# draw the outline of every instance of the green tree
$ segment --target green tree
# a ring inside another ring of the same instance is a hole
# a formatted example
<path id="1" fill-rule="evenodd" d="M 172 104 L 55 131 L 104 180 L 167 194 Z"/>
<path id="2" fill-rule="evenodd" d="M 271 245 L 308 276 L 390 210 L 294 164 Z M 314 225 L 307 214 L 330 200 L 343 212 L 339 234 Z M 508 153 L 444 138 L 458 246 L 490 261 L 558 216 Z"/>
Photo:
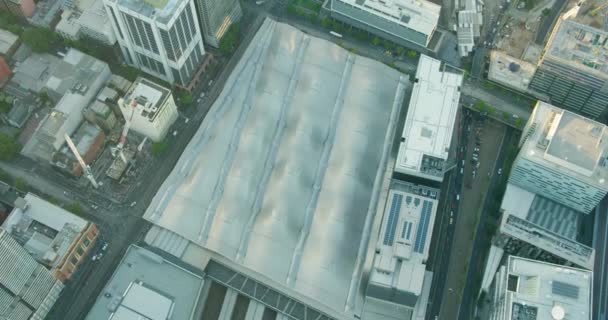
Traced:
<path id="1" fill-rule="evenodd" d="M 0 11 L 0 28 L 6 29 L 7 28 L 12 25 L 18 24 L 18 20 L 16 16 L 11 13 L 7 11 Z"/>
<path id="2" fill-rule="evenodd" d="M 157 142 L 153 143 L 151 147 L 151 151 L 152 155 L 157 157 L 165 153 L 168 147 L 168 144 L 164 141 L 160 141 L 162 142 Z"/>
<path id="3" fill-rule="evenodd" d="M 293 4 L 291 4 L 287 6 L 287 13 L 290 14 L 294 15 L 297 14 L 297 9 L 295 5 Z"/>
<path id="4" fill-rule="evenodd" d="M 186 91 L 184 91 L 180 96 L 180 101 L 183 106 L 190 106 L 193 102 L 193 98 L 191 94 Z"/>
<path id="5" fill-rule="evenodd" d="M 49 29 L 43 28 L 34 27 L 28 28 L 22 33 L 22 41 L 30 47 L 35 52 L 42 53 L 46 53 L 51 51 L 56 44 L 57 40 L 57 36 Z"/>
<path id="6" fill-rule="evenodd" d="M 372 42 L 373 45 L 376 46 L 380 45 L 381 43 L 381 39 L 377 37 L 373 37 Z"/>
<path id="7" fill-rule="evenodd" d="M 546 9 L 543 9 L 541 13 L 542 13 L 543 16 L 547 16 L 550 15 L 551 11 L 552 10 L 548 8 L 544 8 Z"/>
<path id="8" fill-rule="evenodd" d="M 325 18 L 321 20 L 321 25 L 325 28 L 330 28 L 332 23 L 331 19 L 327 18 Z"/>
<path id="9" fill-rule="evenodd" d="M 360 41 L 364 41 L 368 40 L 368 33 L 364 31 L 360 30 L 357 30 L 354 35 L 356 39 Z"/>
<path id="10" fill-rule="evenodd" d="M 9 182 L 10 182 L 9 179 L 10 178 L 9 174 L 5 171 L 1 169 L 0 170 L 0 181 Z"/>
<path id="11" fill-rule="evenodd" d="M 509 118 L 509 113 L 503 111 L 502 114 L 502 116 L 504 120 L 508 120 Z"/>
<path id="12" fill-rule="evenodd" d="M 418 52 L 414 50 L 408 50 L 407 55 L 410 58 L 417 58 L 418 56 Z"/>
<path id="13" fill-rule="evenodd" d="M 475 108 L 481 112 L 487 111 L 488 107 L 484 101 L 479 101 L 475 104 Z"/>
<path id="14" fill-rule="evenodd" d="M 220 45 L 219 49 L 221 53 L 225 54 L 229 54 L 233 52 L 236 48 L 240 39 L 240 23 L 235 23 L 230 26 L 228 31 L 222 38 L 220 41 Z"/>
<path id="15" fill-rule="evenodd" d="M 518 128 L 522 128 L 524 124 L 523 120 L 520 118 L 516 120 L 516 125 Z"/>
<path id="16" fill-rule="evenodd" d="M 20 146 L 16 140 L 12 137 L 6 134 L 0 133 L 0 160 L 10 160 L 14 159 L 20 150 Z"/>
<path id="17" fill-rule="evenodd" d="M 399 56 L 403 56 L 406 50 L 404 47 L 398 46 L 396 48 L 396 52 Z"/>
<path id="18" fill-rule="evenodd" d="M 318 21 L 318 15 L 316 14 L 311 14 L 313 13 L 309 14 L 308 14 L 307 18 L 311 23 L 316 24 Z"/>
<path id="19" fill-rule="evenodd" d="M 65 209 L 77 215 L 83 215 L 84 213 L 84 209 L 79 203 L 75 202 L 72 202 L 74 203 L 68 204 L 65 208 Z"/>
<path id="20" fill-rule="evenodd" d="M 14 187 L 19 190 L 24 191 L 28 191 L 29 187 L 29 186 L 26 181 L 22 178 L 19 177 L 14 180 Z"/>

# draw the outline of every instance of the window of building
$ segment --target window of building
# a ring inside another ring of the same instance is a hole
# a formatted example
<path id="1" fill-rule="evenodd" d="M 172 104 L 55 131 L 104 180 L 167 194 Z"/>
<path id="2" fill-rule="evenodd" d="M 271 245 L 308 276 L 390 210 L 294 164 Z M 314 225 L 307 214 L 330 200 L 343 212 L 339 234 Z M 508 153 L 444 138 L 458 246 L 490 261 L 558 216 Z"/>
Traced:
<path id="1" fill-rule="evenodd" d="M 87 247 L 89 246 L 91 242 L 90 241 L 90 240 L 86 238 L 83 240 L 83 244 Z"/>
<path id="2" fill-rule="evenodd" d="M 84 250 L 82 247 L 78 247 L 76 251 L 77 255 L 80 257 L 82 257 L 83 256 L 85 251 Z"/>
<path id="3" fill-rule="evenodd" d="M 73 256 L 70 258 L 70 262 L 74 267 L 78 264 L 78 260 L 79 261 L 77 257 Z"/>

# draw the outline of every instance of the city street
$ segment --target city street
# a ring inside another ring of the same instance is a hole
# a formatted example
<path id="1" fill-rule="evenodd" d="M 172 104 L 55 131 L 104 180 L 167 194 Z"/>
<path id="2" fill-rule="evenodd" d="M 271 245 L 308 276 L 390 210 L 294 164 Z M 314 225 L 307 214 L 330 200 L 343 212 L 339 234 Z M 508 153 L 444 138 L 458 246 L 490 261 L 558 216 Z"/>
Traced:
<path id="1" fill-rule="evenodd" d="M 482 205 L 486 198 L 493 196 L 486 191 L 493 187 L 498 170 L 503 165 L 499 156 L 505 134 L 506 126 L 490 120 L 473 120 L 464 127 L 463 143 L 466 147 L 462 151 L 460 161 L 464 161 L 464 168 L 460 182 L 460 193 L 456 194 L 452 193 L 448 196 L 461 199 L 454 206 L 455 228 L 453 238 L 448 247 L 440 251 L 442 255 L 439 272 L 434 273 L 439 276 L 435 280 L 439 286 L 445 285 L 444 289 L 435 291 L 432 306 L 427 312 L 431 320 L 435 316 L 439 316 L 439 319 L 454 319 L 454 315 L 458 313 L 465 296 L 475 293 L 465 291 L 468 272 L 474 269 L 468 260 L 483 259 L 475 254 L 474 241 L 478 225 L 484 220 L 480 218 Z"/>

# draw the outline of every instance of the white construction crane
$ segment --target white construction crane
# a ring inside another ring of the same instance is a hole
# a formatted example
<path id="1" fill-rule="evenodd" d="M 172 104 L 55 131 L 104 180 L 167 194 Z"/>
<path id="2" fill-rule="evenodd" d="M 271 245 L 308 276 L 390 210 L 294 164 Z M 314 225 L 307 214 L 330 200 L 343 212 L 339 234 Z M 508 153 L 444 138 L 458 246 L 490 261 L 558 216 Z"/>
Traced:
<path id="1" fill-rule="evenodd" d="M 90 167 L 84 161 L 80 155 L 76 147 L 70 137 L 66 134 L 64 134 L 64 136 L 69 147 L 77 159 L 79 163 L 82 168 L 84 173 L 89 181 L 90 181 L 94 188 L 98 188 L 99 185 L 95 179 Z"/>
<path id="2" fill-rule="evenodd" d="M 117 152 L 118 153 L 123 161 L 127 164 L 127 160 L 124 155 L 123 150 L 131 124 L 133 116 L 135 112 L 137 104 L 137 103 L 134 98 L 130 105 L 132 108 L 131 113 L 128 119 L 126 117 L 125 120 L 125 124 L 123 128 L 123 130 L 118 143 L 114 152 L 115 157 Z"/>

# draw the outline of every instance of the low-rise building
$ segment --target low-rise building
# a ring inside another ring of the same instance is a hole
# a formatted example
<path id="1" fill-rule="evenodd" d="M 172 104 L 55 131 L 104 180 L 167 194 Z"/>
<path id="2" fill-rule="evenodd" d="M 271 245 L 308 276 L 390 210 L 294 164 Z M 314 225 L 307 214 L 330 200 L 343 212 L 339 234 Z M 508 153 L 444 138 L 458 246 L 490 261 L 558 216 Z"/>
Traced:
<path id="1" fill-rule="evenodd" d="M 489 320 L 510 320 L 514 319 L 531 320 L 535 319 L 542 320 L 558 320 L 567 319 L 590 320 L 592 316 L 592 272 L 585 270 L 561 266 L 522 258 L 511 255 L 496 274 L 492 291 L 489 297 L 492 305 Z"/>
<path id="2" fill-rule="evenodd" d="M 19 37 L 16 35 L 4 29 L 0 29 L 0 56 L 3 56 L 9 58 L 12 56 L 17 49 L 19 45 Z"/>
<path id="3" fill-rule="evenodd" d="M 385 314 L 388 319 L 399 308 L 401 319 L 424 319 L 432 277 L 432 273 L 426 270 L 426 261 L 428 257 L 431 238 L 438 203 L 439 191 L 435 189 L 402 182 L 393 181 L 384 212 L 383 221 L 366 292 L 364 316 L 368 313 Z"/>
<path id="4" fill-rule="evenodd" d="M 66 38 L 75 40 L 85 36 L 111 46 L 116 43 L 116 38 L 110 22 L 103 5 L 103 1 L 85 0 L 77 1 L 65 1 L 61 20 L 56 26 L 55 31 L 59 33 Z"/>
<path id="5" fill-rule="evenodd" d="M 130 121 L 131 125 L 130 129 L 143 135 L 156 142 L 163 140 L 172 124 L 177 120 L 178 116 L 177 108 L 171 91 L 147 79 L 140 77 L 135 81 L 130 89 L 123 98 L 119 99 L 119 105 L 122 114 L 126 121 Z"/>
<path id="6" fill-rule="evenodd" d="M 458 13 L 458 21 L 457 30 L 458 48 L 461 57 L 467 56 L 471 52 L 472 52 L 475 46 L 475 39 L 479 38 L 481 26 L 483 22 L 482 7 L 483 2 L 476 0 L 466 0 L 464 3 L 464 10 L 460 10 Z"/>
<path id="7" fill-rule="evenodd" d="M 190 320 L 201 319 L 202 310 L 201 297 L 203 286 L 206 282 L 201 275 L 195 273 L 146 249 L 131 245 L 127 250 L 123 258 L 85 319 L 90 320 L 123 319 L 171 319 Z M 222 307 L 216 305 L 212 307 Z"/>
<path id="8" fill-rule="evenodd" d="M 13 73 L 11 69 L 7 63 L 4 57 L 0 56 L 0 88 L 4 87 L 4 85 L 8 82 L 11 77 Z"/>
<path id="9" fill-rule="evenodd" d="M 50 270 L 51 274 L 57 279 L 63 282 L 69 280 L 94 246 L 99 235 L 96 225 L 81 218 L 32 194 L 28 193 L 24 198 L 24 205 L 15 207 L 11 213 L 2 225 L 2 229 L 6 230 L 36 261 Z"/>
<path id="10" fill-rule="evenodd" d="M 430 44 L 436 29 L 441 11 L 441 6 L 426 0 L 326 0 L 324 6 L 328 10 L 332 18 L 341 21 L 395 43 L 409 48 L 426 49 Z"/>
<path id="11" fill-rule="evenodd" d="M 59 280 L 55 279 L 47 269 L 36 261 L 6 230 L 0 228 L 0 315 L 2 319 L 37 320 L 44 319 L 58 298 L 64 286 Z"/>
<path id="12" fill-rule="evenodd" d="M 82 124 L 71 138 L 75 145 L 78 152 L 86 164 L 90 164 L 97 159 L 103 148 L 106 136 L 102 129 L 94 124 L 85 121 Z M 53 155 L 52 163 L 56 166 L 65 171 L 76 176 L 80 176 L 83 174 L 83 170 L 76 157 L 67 145 L 65 145 Z"/>
<path id="13" fill-rule="evenodd" d="M 415 82 L 410 100 L 400 144 L 395 170 L 398 173 L 438 182 L 442 182 L 451 145 L 455 121 L 459 109 L 460 87 L 464 76 L 459 70 L 430 57 L 421 55 L 417 70 Z"/>
<path id="14" fill-rule="evenodd" d="M 36 9 L 36 3 L 32 0 L 0 0 L 0 10 L 8 11 L 15 15 L 23 17 L 31 17 Z"/>
<path id="15" fill-rule="evenodd" d="M 43 161 L 50 161 L 54 153 L 65 143 L 64 134 L 72 135 L 82 122 L 84 118 L 83 113 L 84 108 L 91 103 L 110 78 L 111 73 L 107 64 L 81 52 L 71 48 L 61 59 L 48 54 L 35 54 L 17 67 L 11 82 L 25 89 L 35 92 L 45 92 L 52 99 L 60 100 L 55 107 L 43 120 L 21 151 L 22 154 L 33 159 Z"/>
<path id="16" fill-rule="evenodd" d="M 107 104 L 96 99 L 84 111 L 84 117 L 89 121 L 96 124 L 100 127 L 107 132 L 111 131 L 117 124 L 117 120 L 115 115 L 112 110 Z"/>
<path id="17" fill-rule="evenodd" d="M 13 105 L 10 111 L 7 116 L 7 122 L 11 125 L 17 128 L 22 128 L 25 124 L 31 115 L 34 109 L 34 105 L 28 103 L 17 99 L 13 101 Z"/>

